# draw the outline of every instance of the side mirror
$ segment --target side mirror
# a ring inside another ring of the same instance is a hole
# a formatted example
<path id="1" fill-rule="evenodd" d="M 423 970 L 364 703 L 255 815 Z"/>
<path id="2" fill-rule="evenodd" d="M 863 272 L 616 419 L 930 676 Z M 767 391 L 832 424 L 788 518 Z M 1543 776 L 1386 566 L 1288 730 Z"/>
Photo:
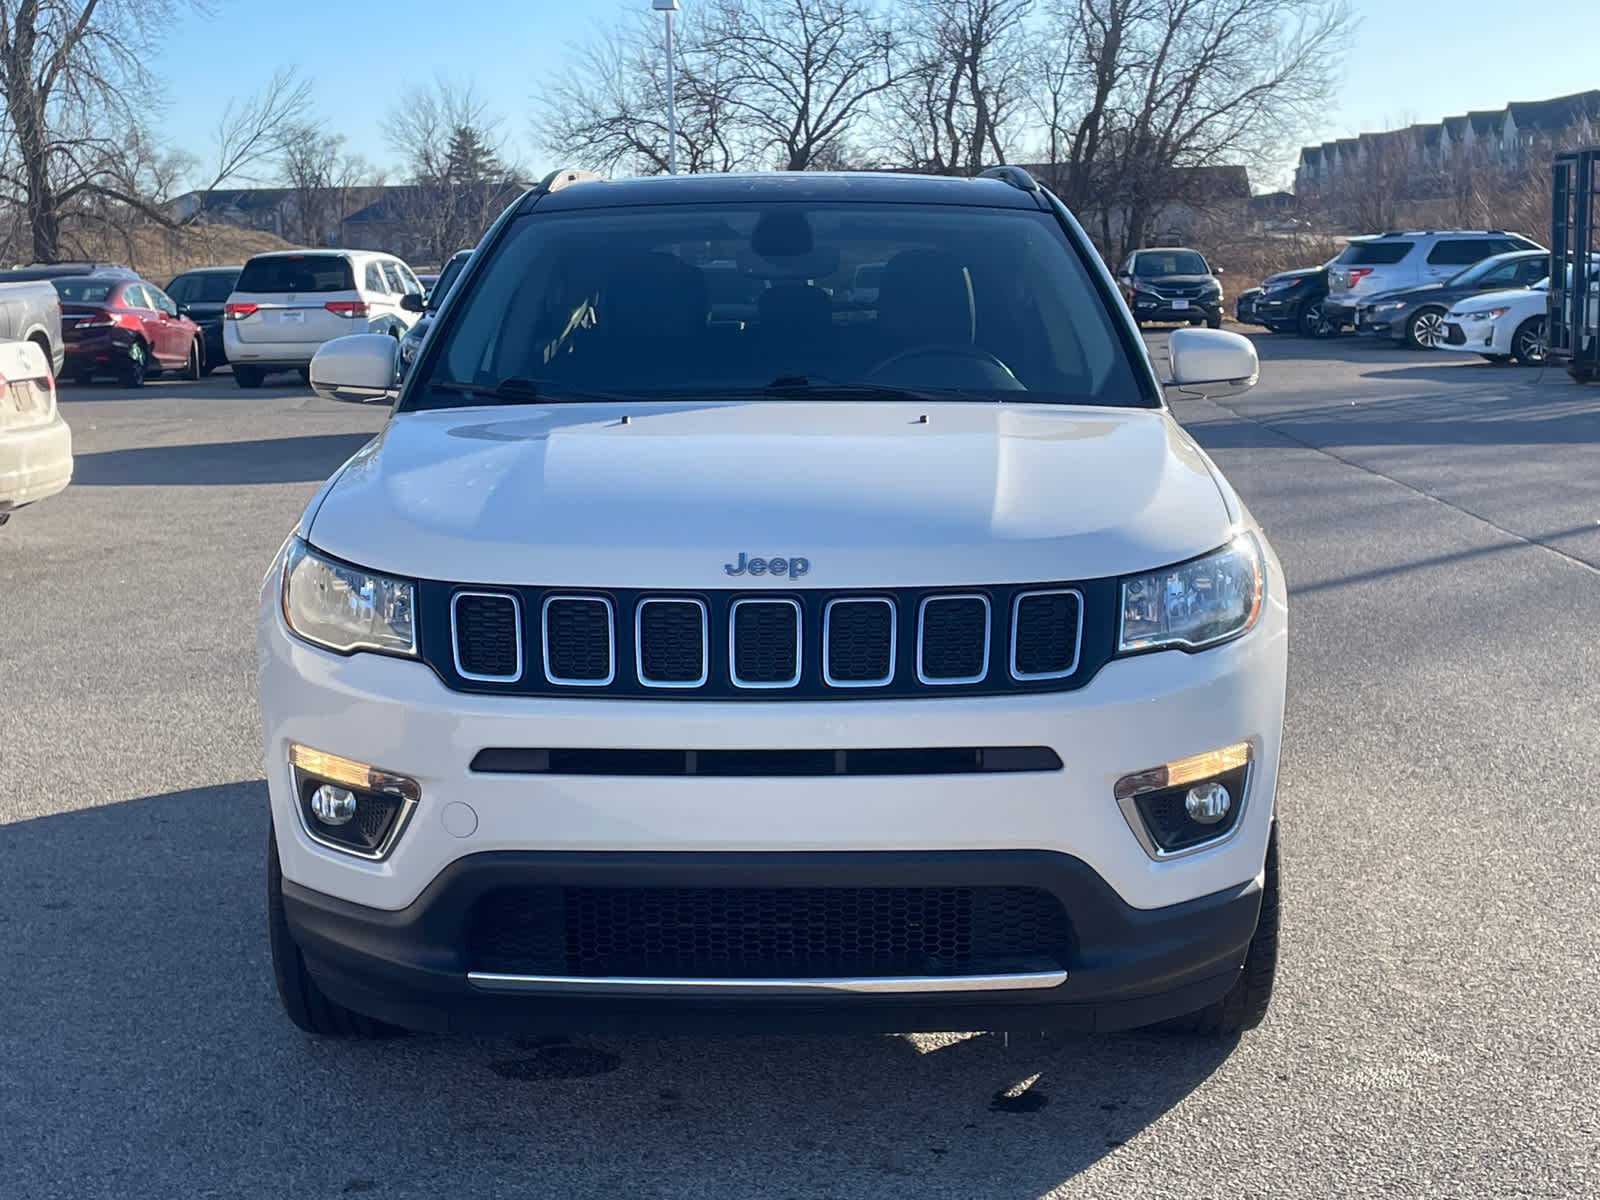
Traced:
<path id="1" fill-rule="evenodd" d="M 400 299 L 400 307 L 405 311 L 416 313 L 422 313 L 425 308 L 425 297 L 415 293 L 407 293 Z"/>
<path id="2" fill-rule="evenodd" d="M 1225 269 L 1219 266 L 1213 268 L 1213 274 L 1220 277 L 1225 274 Z"/>
<path id="3" fill-rule="evenodd" d="M 176 307 L 176 311 L 177 315 L 184 316 L 186 317 L 191 315 L 190 305 L 186 304 L 178 304 Z"/>
<path id="4" fill-rule="evenodd" d="M 1219 397 L 1239 393 L 1255 385 L 1259 377 L 1259 361 L 1255 347 L 1249 339 L 1235 333 L 1217 330 L 1186 328 L 1175 330 L 1169 337 L 1168 350 L 1171 366 L 1171 376 L 1163 385 L 1196 396 Z"/>
<path id="5" fill-rule="evenodd" d="M 311 387 L 314 393 L 325 399 L 354 402 L 391 401 L 397 393 L 397 341 L 386 334 L 357 334 L 337 338 L 323 344 L 313 357 L 309 370 Z"/>

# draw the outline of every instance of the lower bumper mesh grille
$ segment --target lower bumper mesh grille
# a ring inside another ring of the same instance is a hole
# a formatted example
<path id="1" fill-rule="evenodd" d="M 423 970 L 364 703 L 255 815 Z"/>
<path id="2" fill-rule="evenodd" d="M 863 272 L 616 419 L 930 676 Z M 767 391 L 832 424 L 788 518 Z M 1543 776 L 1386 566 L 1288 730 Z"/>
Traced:
<path id="1" fill-rule="evenodd" d="M 470 971 L 499 974 L 661 978 L 809 978 L 979 975 L 1054 968 L 1066 959 L 1070 935 L 1066 917 L 1056 897 L 1038 888 L 977 886 L 971 887 L 795 888 L 642 888 L 532 887 L 496 889 L 481 896 L 472 913 L 467 946 Z"/>

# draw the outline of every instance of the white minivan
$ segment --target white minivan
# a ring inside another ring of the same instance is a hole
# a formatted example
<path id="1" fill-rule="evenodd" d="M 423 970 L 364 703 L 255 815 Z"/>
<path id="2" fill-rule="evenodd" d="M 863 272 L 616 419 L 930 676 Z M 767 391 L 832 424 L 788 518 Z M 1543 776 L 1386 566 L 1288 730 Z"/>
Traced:
<path id="1" fill-rule="evenodd" d="M 425 289 L 405 262 L 385 253 L 353 250 L 308 250 L 263 253 L 248 260 L 225 307 L 224 348 L 239 387 L 258 388 L 267 372 L 293 369 L 306 379 L 311 358 L 324 342 L 353 333 L 379 333 L 401 338 L 422 312 Z"/>

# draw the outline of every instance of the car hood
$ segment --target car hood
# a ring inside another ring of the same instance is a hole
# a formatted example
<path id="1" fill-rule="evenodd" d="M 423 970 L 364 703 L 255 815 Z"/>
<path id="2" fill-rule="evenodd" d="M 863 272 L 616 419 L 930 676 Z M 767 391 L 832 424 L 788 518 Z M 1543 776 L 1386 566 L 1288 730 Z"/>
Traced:
<path id="1" fill-rule="evenodd" d="M 1543 289 L 1520 288 L 1491 292 L 1473 293 L 1451 308 L 1451 313 L 1467 313 L 1505 306 L 1527 306 L 1541 309 L 1545 308 L 1548 292 Z"/>
<path id="2" fill-rule="evenodd" d="M 1130 573 L 1190 558 L 1224 543 L 1230 528 L 1229 507 L 1205 457 L 1176 422 L 1161 410 L 970 404 L 764 402 L 525 406 L 403 413 L 351 460 L 308 511 L 310 541 L 328 554 L 387 573 L 460 582 L 689 589 L 780 584 L 771 578 L 731 580 L 724 567 L 746 556 L 808 560 L 810 586 L 885 587 L 1084 579 Z"/>
<path id="3" fill-rule="evenodd" d="M 1270 275 L 1263 280 L 1262 287 L 1267 284 L 1292 280 L 1296 281 L 1318 275 L 1325 271 L 1321 266 L 1316 268 L 1298 269 L 1280 272 Z"/>

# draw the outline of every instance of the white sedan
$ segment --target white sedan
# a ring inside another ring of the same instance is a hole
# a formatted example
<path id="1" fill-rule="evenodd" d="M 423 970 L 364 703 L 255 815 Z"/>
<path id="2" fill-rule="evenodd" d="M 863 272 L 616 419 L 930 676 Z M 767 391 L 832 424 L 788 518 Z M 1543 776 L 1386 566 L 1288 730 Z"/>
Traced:
<path id="1" fill-rule="evenodd" d="M 1445 335 L 1438 348 L 1479 354 L 1490 361 L 1502 362 L 1512 358 L 1525 365 L 1541 365 L 1546 357 L 1548 334 L 1547 311 L 1549 281 L 1548 277 L 1528 288 L 1479 294 L 1460 301 L 1445 317 Z"/>
<path id="2" fill-rule="evenodd" d="M 69 484 L 73 469 L 71 433 L 58 412 L 53 378 L 45 354 L 33 341 L 0 342 L 0 526 L 7 522 L 14 510 L 62 491 Z"/>

